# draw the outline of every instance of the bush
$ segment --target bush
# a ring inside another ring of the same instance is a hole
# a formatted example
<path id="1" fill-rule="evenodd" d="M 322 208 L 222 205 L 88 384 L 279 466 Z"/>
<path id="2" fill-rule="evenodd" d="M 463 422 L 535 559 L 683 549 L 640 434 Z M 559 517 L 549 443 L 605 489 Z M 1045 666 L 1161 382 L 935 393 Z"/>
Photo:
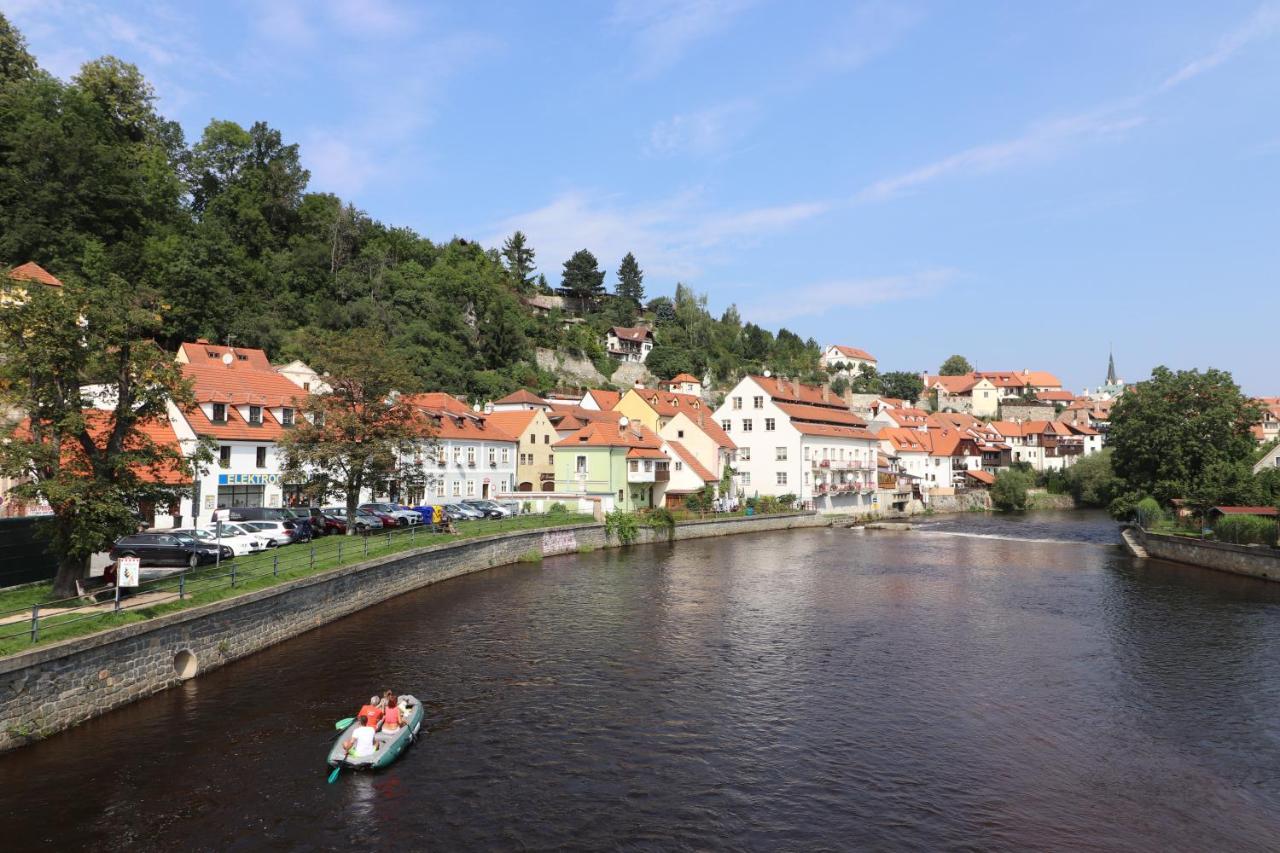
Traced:
<path id="1" fill-rule="evenodd" d="M 1028 508 L 1028 490 L 1034 482 L 1034 475 L 1018 468 L 1011 468 L 998 473 L 990 491 L 992 503 L 998 509 L 1006 511 L 1022 511 Z"/>
<path id="2" fill-rule="evenodd" d="M 561 502 L 555 502 L 550 505 L 548 512 L 551 514 L 566 514 L 568 510 L 565 504 Z"/>
<path id="3" fill-rule="evenodd" d="M 1105 449 L 1098 453 L 1083 457 L 1062 473 L 1067 489 L 1078 505 L 1100 507 L 1110 505 L 1120 493 L 1124 483 L 1113 473 L 1110 449 Z"/>
<path id="4" fill-rule="evenodd" d="M 798 498 L 793 492 L 779 496 L 777 499 L 778 504 L 781 509 L 786 510 L 793 509 L 797 502 Z"/>
<path id="5" fill-rule="evenodd" d="M 1149 496 L 1139 500 L 1134 508 L 1133 516 L 1139 525 L 1145 529 L 1150 529 L 1164 519 L 1164 513 L 1158 502 L 1153 498 Z"/>
<path id="6" fill-rule="evenodd" d="M 757 503 L 757 512 L 761 514 L 767 514 L 779 512 L 780 506 L 779 499 L 772 496 L 761 496 Z"/>
<path id="7" fill-rule="evenodd" d="M 672 539 L 674 535 L 675 519 L 671 512 L 664 507 L 655 507 L 645 516 L 645 524 L 655 530 L 666 530 L 668 540 Z"/>
<path id="8" fill-rule="evenodd" d="M 638 533 L 638 520 L 634 513 L 618 510 L 605 514 L 605 529 L 606 537 L 616 537 L 621 544 L 630 544 L 636 540 Z"/>
<path id="9" fill-rule="evenodd" d="M 1258 544 L 1274 546 L 1277 540 L 1277 526 L 1274 520 L 1254 515 L 1227 515 L 1218 520 L 1213 529 L 1213 536 L 1217 541 L 1235 544 Z"/>

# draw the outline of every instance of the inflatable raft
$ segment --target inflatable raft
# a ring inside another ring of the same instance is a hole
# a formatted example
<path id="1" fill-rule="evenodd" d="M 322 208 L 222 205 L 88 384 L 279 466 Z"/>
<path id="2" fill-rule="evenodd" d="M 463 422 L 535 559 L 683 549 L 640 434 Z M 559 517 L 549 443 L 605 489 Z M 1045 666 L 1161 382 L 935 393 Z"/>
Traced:
<path id="1" fill-rule="evenodd" d="M 359 758 L 348 754 L 343 745 L 352 735 L 359 722 L 354 723 L 342 731 L 331 748 L 327 762 L 329 766 L 363 770 L 384 768 L 394 762 L 407 747 L 417 738 L 425 713 L 422 704 L 414 696 L 404 695 L 408 709 L 405 724 L 395 733 L 378 732 L 375 736 L 376 750 L 373 755 Z"/>

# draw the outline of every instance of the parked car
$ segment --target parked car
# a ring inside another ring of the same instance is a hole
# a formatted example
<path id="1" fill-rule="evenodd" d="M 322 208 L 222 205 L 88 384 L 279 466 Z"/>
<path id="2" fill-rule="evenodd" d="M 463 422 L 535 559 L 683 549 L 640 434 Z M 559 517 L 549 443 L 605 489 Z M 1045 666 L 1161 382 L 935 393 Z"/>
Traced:
<path id="1" fill-rule="evenodd" d="M 381 518 L 357 511 L 355 519 L 355 532 L 360 533 L 367 532 L 371 530 L 381 530 L 383 526 Z M 324 514 L 342 525 L 344 534 L 351 523 L 348 520 L 345 508 L 341 507 L 324 508 Z"/>
<path id="2" fill-rule="evenodd" d="M 294 508 L 309 514 L 314 535 L 320 536 L 334 534 L 343 534 L 346 530 L 346 523 L 337 519 L 318 506 L 312 506 L 303 508 Z"/>
<path id="3" fill-rule="evenodd" d="M 192 537 L 205 544 L 228 546 L 236 557 L 263 551 L 267 546 L 266 539 L 256 533 L 233 523 L 221 523 L 221 533 L 211 526 L 207 528 L 183 528 L 172 532 Z"/>
<path id="4" fill-rule="evenodd" d="M 484 517 L 493 519 L 510 517 L 512 514 L 510 510 L 492 501 L 485 499 L 468 499 L 461 502 L 466 506 L 470 507 L 483 513 Z"/>
<path id="5" fill-rule="evenodd" d="M 309 541 L 317 536 L 323 535 L 323 531 L 317 532 L 317 526 L 313 524 L 310 512 L 306 508 L 283 508 L 284 520 L 293 520 L 300 531 L 299 535 L 303 541 Z"/>
<path id="6" fill-rule="evenodd" d="M 296 523 L 292 520 L 285 521 L 279 520 L 262 520 L 258 521 L 247 521 L 243 525 L 256 531 L 269 539 L 269 547 L 276 547 L 306 540 L 301 538 L 301 531 Z"/>
<path id="7" fill-rule="evenodd" d="M 139 558 L 141 566 L 185 566 L 193 568 L 203 564 L 214 563 L 219 559 L 219 547 L 215 544 L 205 544 L 194 538 L 177 532 L 148 532 L 124 536 L 117 540 L 110 551 L 111 560 L 134 556 Z M 221 555 L 223 559 L 230 559 L 235 554 L 230 546 L 222 546 Z"/>
<path id="8" fill-rule="evenodd" d="M 407 526 L 422 523 L 422 516 L 415 511 L 395 504 L 384 502 L 369 502 L 359 505 L 361 510 L 393 518 L 398 526 Z"/>
<path id="9" fill-rule="evenodd" d="M 220 518 L 236 522 L 276 520 L 290 520 L 284 509 L 277 507 L 258 507 L 236 507 L 220 511 Z M 228 515 L 221 515 L 224 511 Z"/>
<path id="10" fill-rule="evenodd" d="M 445 511 L 456 521 L 471 520 L 482 519 L 486 517 L 484 513 L 478 509 L 460 503 L 445 504 Z"/>
<path id="11" fill-rule="evenodd" d="M 358 511 L 368 517 L 378 518 L 383 528 L 394 528 L 400 526 L 400 520 L 389 514 L 374 510 L 361 506 Z"/>

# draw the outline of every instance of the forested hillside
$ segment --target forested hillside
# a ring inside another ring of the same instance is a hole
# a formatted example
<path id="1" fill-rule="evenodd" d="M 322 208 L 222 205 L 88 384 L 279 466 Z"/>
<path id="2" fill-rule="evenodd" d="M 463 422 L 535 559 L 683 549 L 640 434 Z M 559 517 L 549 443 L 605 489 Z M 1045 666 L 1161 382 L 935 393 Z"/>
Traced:
<path id="1" fill-rule="evenodd" d="M 615 276 L 584 249 L 558 269 L 537 269 L 536 249 L 516 234 L 502 247 L 486 248 L 464 238 L 437 243 L 406 228 L 387 225 L 332 194 L 308 191 L 309 176 L 300 150 L 264 121 L 246 128 L 228 120 L 212 120 L 196 141 L 185 140 L 181 126 L 158 113 L 154 91 L 135 66 L 110 56 L 89 62 L 66 83 L 42 71 L 17 31 L 0 14 L 0 268 L 34 261 L 64 279 L 83 275 L 86 250 L 101 245 L 114 275 L 163 297 L 163 346 L 200 337 L 265 348 L 275 360 L 310 356 L 317 335 L 336 330 L 367 329 L 370 343 L 411 367 L 422 387 L 482 398 L 502 394 L 522 385 L 546 390 L 558 379 L 535 368 L 534 347 L 548 347 L 587 356 L 610 372 L 599 338 L 605 328 L 647 317 L 656 324 L 657 344 L 648 366 L 663 378 L 683 370 L 724 380 L 767 367 L 781 374 L 817 379 L 818 345 L 782 328 L 775 334 L 743 320 L 732 306 L 716 319 L 693 289 L 677 283 L 673 295 L 646 299 L 642 260 L 628 256 Z M 586 322 L 569 325 L 560 310 L 540 317 L 521 302 L 520 296 L 563 286 L 581 297 L 571 302 Z"/>

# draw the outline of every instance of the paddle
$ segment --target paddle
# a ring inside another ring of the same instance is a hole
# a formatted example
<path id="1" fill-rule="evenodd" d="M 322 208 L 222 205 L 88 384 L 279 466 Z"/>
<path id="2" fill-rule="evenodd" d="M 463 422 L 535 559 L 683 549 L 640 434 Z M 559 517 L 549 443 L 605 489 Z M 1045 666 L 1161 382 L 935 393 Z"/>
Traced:
<path id="1" fill-rule="evenodd" d="M 355 722 L 355 718 L 346 718 L 335 722 L 335 729 L 342 730 L 346 728 Z"/>
<path id="2" fill-rule="evenodd" d="M 328 778 L 328 783 L 332 784 L 336 781 L 342 768 L 340 764 L 334 768 L 332 772 Z"/>

